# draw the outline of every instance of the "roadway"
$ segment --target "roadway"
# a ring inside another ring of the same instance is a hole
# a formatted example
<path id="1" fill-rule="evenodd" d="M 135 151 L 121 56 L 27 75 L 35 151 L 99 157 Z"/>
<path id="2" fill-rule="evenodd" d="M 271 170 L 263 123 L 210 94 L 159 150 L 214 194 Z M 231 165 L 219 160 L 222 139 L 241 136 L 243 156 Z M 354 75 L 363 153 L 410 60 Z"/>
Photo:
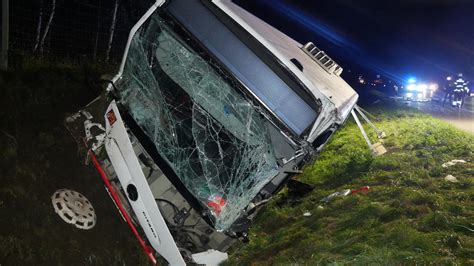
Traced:
<path id="1" fill-rule="evenodd" d="M 430 114 L 434 117 L 441 119 L 460 129 L 470 133 L 474 135 L 474 113 L 466 110 L 460 110 L 457 108 L 448 106 L 447 103 L 444 107 L 440 102 L 433 101 L 429 102 L 413 102 L 411 101 L 406 103 L 409 106 L 415 108 L 422 112 Z"/>

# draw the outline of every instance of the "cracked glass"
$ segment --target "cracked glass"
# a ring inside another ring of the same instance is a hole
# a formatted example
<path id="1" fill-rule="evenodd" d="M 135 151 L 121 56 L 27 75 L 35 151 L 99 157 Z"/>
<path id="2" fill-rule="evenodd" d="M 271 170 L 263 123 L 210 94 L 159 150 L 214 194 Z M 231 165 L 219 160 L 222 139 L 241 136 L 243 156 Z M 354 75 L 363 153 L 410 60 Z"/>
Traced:
<path id="1" fill-rule="evenodd" d="M 210 59 L 196 48 L 193 43 L 171 24 L 158 14 L 154 14 L 144 26 L 133 37 L 127 57 L 123 75 L 117 85 L 121 100 L 133 118 L 154 144 L 158 152 L 169 164 L 185 186 L 209 213 L 216 229 L 225 231 L 229 228 L 263 187 L 278 173 L 276 160 L 264 117 L 259 107 L 241 94 L 235 82 L 230 78 Z"/>

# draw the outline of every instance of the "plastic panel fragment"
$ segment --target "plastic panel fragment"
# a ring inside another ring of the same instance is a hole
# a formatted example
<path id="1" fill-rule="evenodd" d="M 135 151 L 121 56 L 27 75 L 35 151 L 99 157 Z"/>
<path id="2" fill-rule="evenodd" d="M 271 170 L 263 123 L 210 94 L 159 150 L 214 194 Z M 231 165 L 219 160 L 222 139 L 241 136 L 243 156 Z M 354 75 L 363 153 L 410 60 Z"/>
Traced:
<path id="1" fill-rule="evenodd" d="M 256 106 L 239 92 L 233 81 L 224 74 L 215 63 L 192 48 L 158 14 L 154 14 L 148 23 L 133 37 L 122 77 L 117 84 L 119 96 L 133 118 L 155 145 L 159 153 L 169 164 L 185 186 L 201 203 L 209 212 L 214 219 L 214 226 L 219 230 L 227 230 L 261 189 L 278 173 L 276 160 L 265 121 Z"/>

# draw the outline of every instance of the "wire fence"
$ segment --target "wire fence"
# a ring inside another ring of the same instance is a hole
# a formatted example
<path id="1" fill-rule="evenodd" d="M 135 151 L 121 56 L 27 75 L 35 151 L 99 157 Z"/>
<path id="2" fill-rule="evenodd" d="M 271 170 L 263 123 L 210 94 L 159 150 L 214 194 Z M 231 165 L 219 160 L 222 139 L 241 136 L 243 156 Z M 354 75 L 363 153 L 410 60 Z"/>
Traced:
<path id="1" fill-rule="evenodd" d="M 129 31 L 144 12 L 147 3 L 136 4 L 140 1 L 126 0 L 40 0 L 35 1 L 23 0 L 15 0 L 10 3 L 10 61 L 24 61 L 31 57 L 40 57 L 51 61 L 64 60 L 85 60 L 98 62 L 109 61 L 120 62 L 128 37 Z"/>

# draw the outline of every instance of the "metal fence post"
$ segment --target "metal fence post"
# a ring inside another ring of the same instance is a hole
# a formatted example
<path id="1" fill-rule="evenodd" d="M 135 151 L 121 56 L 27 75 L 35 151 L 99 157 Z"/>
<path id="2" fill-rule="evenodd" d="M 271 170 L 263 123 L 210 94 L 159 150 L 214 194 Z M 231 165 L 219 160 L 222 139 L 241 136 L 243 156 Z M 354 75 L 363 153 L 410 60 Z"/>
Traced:
<path id="1" fill-rule="evenodd" d="M 9 35 L 9 0 L 2 0 L 2 39 L 1 46 L 0 65 L 0 69 L 5 70 L 8 68 L 8 45 L 9 39 L 8 41 Z"/>

